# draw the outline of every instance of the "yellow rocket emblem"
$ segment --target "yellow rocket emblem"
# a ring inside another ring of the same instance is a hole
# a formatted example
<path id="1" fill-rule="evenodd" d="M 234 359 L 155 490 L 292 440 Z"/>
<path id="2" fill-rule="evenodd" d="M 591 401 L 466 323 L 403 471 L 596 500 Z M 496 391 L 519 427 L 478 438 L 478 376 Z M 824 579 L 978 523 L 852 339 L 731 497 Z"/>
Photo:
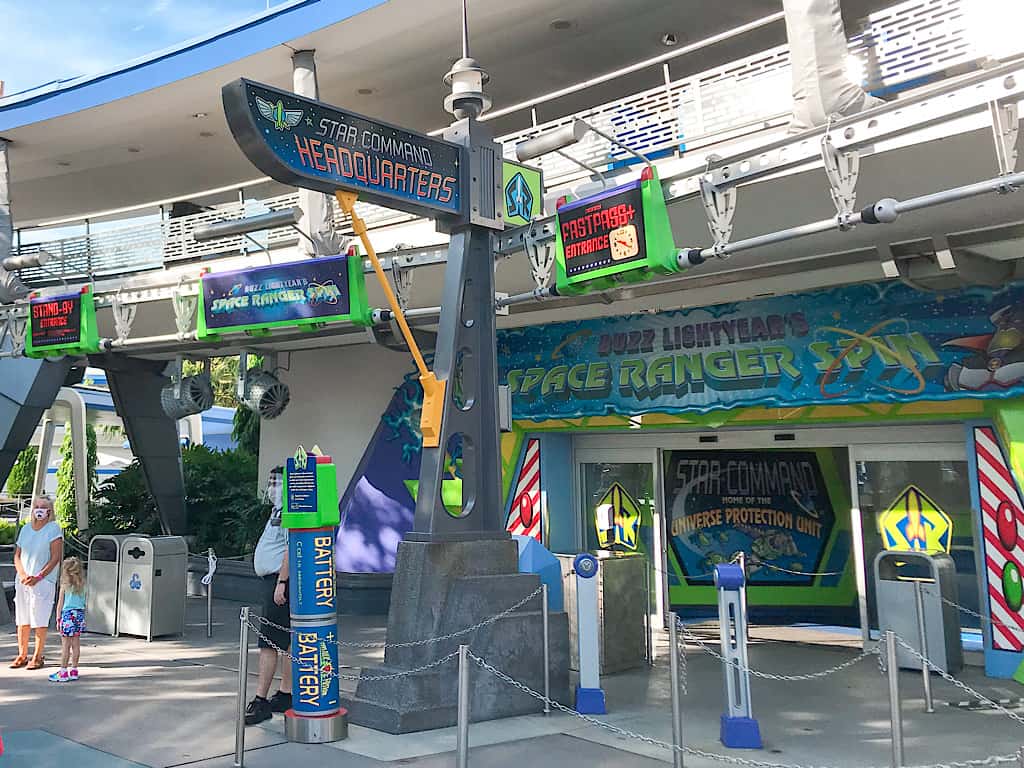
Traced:
<path id="1" fill-rule="evenodd" d="M 638 547 L 641 516 L 639 504 L 634 500 L 621 484 L 614 482 L 595 507 L 595 525 L 597 530 L 599 546 L 604 547 L 619 545 L 635 551 Z"/>
<path id="2" fill-rule="evenodd" d="M 912 550 L 933 553 L 946 552 L 950 549 L 953 523 L 950 517 L 917 486 L 910 485 L 897 497 L 879 517 L 878 522 L 886 549 L 903 551 Z"/>

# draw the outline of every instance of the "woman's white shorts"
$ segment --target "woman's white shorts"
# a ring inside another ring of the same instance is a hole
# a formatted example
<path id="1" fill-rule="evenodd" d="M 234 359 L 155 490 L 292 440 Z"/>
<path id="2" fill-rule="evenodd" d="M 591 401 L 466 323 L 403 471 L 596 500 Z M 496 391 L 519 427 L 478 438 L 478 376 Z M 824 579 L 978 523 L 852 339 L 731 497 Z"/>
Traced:
<path id="1" fill-rule="evenodd" d="M 41 581 L 30 587 L 22 584 L 19 579 L 16 583 L 15 594 L 15 623 L 20 626 L 29 625 L 34 629 L 48 627 L 51 613 L 54 605 L 56 586 L 53 582 L 46 580 Z"/>

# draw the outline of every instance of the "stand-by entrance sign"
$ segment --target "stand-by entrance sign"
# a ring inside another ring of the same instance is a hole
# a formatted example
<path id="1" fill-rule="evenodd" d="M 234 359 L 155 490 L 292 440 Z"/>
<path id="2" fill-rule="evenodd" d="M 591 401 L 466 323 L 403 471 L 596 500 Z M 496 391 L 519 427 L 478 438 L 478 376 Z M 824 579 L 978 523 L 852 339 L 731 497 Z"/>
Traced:
<path id="1" fill-rule="evenodd" d="M 334 194 L 340 189 L 355 192 L 366 201 L 417 215 L 462 215 L 464 202 L 459 146 L 241 78 L 223 87 L 222 98 L 229 127 L 243 152 L 257 168 L 281 183 Z"/>
<path id="2" fill-rule="evenodd" d="M 27 357 L 40 358 L 48 356 L 92 354 L 99 350 L 99 337 L 96 319 L 94 296 L 91 285 L 86 285 L 77 293 L 41 298 L 34 295 L 30 301 L 30 308 L 25 341 L 25 353 Z"/>

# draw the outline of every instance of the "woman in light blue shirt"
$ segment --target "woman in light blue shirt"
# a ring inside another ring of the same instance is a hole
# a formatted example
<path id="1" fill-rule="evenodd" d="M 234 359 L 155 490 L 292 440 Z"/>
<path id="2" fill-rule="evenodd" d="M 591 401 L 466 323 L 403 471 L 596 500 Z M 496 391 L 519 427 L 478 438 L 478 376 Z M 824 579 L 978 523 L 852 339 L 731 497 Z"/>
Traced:
<path id="1" fill-rule="evenodd" d="M 57 570 L 63 554 L 63 533 L 55 518 L 52 501 L 44 496 L 33 501 L 30 523 L 23 526 L 16 541 L 14 563 L 17 574 L 15 593 L 15 618 L 17 626 L 18 655 L 10 666 L 14 669 L 25 667 L 31 670 L 40 669 L 46 664 L 43 653 L 47 635 L 47 630 L 56 592 Z M 30 661 L 28 654 L 30 634 L 34 631 L 35 637 L 34 653 Z"/>

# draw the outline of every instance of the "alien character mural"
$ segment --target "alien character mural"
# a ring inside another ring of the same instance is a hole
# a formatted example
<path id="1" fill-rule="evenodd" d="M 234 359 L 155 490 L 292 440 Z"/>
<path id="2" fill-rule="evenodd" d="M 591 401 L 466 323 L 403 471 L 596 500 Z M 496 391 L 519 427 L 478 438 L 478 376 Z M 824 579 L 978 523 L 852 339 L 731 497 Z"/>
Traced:
<path id="1" fill-rule="evenodd" d="M 946 387 L 953 391 L 983 391 L 1011 387 L 1024 381 L 1024 306 L 1006 306 L 991 315 L 990 319 L 995 328 L 995 333 L 958 338 L 948 341 L 943 346 L 962 348 L 975 352 L 961 361 L 950 366 L 946 376 Z"/>

